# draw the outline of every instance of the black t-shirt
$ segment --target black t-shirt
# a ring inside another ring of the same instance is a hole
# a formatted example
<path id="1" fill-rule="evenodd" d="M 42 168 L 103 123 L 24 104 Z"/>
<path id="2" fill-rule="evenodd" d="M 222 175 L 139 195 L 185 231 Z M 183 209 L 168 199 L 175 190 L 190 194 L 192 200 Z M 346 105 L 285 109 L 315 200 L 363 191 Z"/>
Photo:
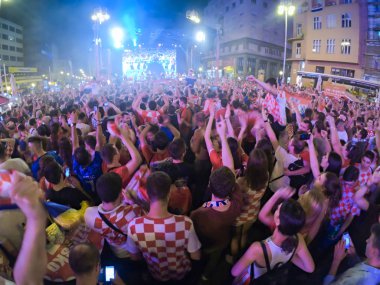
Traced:
<path id="1" fill-rule="evenodd" d="M 184 162 L 180 162 L 182 163 L 175 163 L 176 167 L 177 165 L 178 173 L 178 179 L 184 179 L 186 182 L 186 184 L 190 189 L 192 186 L 195 182 L 195 172 L 193 167 L 191 164 Z"/>
<path id="2" fill-rule="evenodd" d="M 82 201 L 89 200 L 79 189 L 71 187 L 65 187 L 60 190 L 56 191 L 52 189 L 48 189 L 46 192 L 46 199 L 52 202 L 70 207 L 74 209 L 80 209 L 81 205 L 80 204 Z"/>

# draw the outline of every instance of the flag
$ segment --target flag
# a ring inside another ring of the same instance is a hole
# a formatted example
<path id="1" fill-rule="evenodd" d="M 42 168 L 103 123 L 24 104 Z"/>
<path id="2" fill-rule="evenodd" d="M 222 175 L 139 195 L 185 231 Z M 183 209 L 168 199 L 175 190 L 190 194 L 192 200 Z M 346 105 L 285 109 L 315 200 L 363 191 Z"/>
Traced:
<path id="1" fill-rule="evenodd" d="M 11 74 L 10 77 L 10 81 L 12 93 L 12 95 L 16 95 L 17 93 L 17 88 L 16 81 L 13 74 Z"/>

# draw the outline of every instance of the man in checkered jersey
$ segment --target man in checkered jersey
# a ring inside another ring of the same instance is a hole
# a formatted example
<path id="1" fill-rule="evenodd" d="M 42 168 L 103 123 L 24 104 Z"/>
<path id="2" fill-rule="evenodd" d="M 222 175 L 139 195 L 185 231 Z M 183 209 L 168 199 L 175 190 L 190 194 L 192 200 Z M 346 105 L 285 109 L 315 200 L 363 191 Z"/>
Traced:
<path id="1" fill-rule="evenodd" d="M 200 251 L 201 245 L 195 232 L 193 224 L 190 218 L 180 215 L 172 215 L 167 211 L 169 198 L 171 181 L 170 177 L 164 172 L 159 171 L 153 173 L 148 177 L 146 186 L 148 195 L 150 200 L 150 212 L 145 216 L 139 217 L 130 222 L 128 228 L 128 236 L 127 247 L 129 252 L 136 258 L 142 253 L 152 277 L 159 282 L 166 282 L 182 284 L 192 284 L 190 277 L 195 276 L 188 274 L 192 268 L 192 264 L 198 264 L 200 259 Z"/>
<path id="2" fill-rule="evenodd" d="M 139 278 L 137 269 L 138 265 L 130 259 L 130 256 L 127 250 L 127 228 L 131 220 L 143 214 L 142 209 L 136 205 L 128 205 L 123 203 L 121 194 L 122 188 L 122 179 L 117 173 L 109 172 L 98 178 L 96 185 L 97 193 L 102 202 L 99 206 L 91 207 L 86 210 L 84 218 L 86 223 L 89 227 L 103 236 L 107 244 L 103 249 L 102 258 L 102 265 L 110 265 L 115 266 L 117 272 L 123 281 L 129 284 L 137 284 Z"/>

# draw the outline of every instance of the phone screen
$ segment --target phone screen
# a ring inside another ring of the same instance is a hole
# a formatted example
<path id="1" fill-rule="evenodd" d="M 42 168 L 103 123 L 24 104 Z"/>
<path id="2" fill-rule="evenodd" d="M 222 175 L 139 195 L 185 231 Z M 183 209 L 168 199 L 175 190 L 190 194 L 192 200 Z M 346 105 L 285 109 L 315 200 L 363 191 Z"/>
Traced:
<path id="1" fill-rule="evenodd" d="M 97 106 L 94 106 L 94 111 L 97 112 L 98 108 Z"/>
<path id="2" fill-rule="evenodd" d="M 70 175 L 70 170 L 67 166 L 67 168 L 65 168 L 65 177 L 67 177 L 67 179 Z"/>
<path id="3" fill-rule="evenodd" d="M 345 245 L 345 249 L 349 249 L 350 245 L 350 241 L 351 241 L 350 237 L 348 233 L 344 233 L 342 237 L 343 241 L 344 239 Z"/>
<path id="4" fill-rule="evenodd" d="M 106 266 L 105 269 L 105 281 L 108 282 L 114 279 L 115 279 L 115 271 L 114 266 Z"/>

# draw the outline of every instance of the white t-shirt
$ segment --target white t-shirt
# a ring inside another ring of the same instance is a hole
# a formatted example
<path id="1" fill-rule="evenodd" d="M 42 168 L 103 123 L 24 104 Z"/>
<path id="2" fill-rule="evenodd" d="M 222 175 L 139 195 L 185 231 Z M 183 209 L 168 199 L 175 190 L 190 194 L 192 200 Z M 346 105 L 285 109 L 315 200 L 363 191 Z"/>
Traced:
<path id="1" fill-rule="evenodd" d="M 275 154 L 276 162 L 272 173 L 271 180 L 275 180 L 274 181 L 269 183 L 269 185 L 270 189 L 274 192 L 283 187 L 289 186 L 290 181 L 289 177 L 285 176 L 281 176 L 283 175 L 283 169 L 285 168 L 287 169 L 290 164 L 297 160 L 298 160 L 298 158 L 288 153 L 283 147 L 279 146 L 277 147 Z M 282 177 L 278 179 L 275 179 L 279 177 Z"/>
<path id="2" fill-rule="evenodd" d="M 337 134 L 338 132 L 338 136 L 340 140 L 345 140 L 343 141 L 348 142 L 348 135 L 346 131 L 338 131 Z"/>
<path id="3" fill-rule="evenodd" d="M 91 130 L 91 127 L 87 124 L 81 123 L 77 123 L 76 128 L 80 129 L 82 133 L 82 136 L 86 136 Z"/>

